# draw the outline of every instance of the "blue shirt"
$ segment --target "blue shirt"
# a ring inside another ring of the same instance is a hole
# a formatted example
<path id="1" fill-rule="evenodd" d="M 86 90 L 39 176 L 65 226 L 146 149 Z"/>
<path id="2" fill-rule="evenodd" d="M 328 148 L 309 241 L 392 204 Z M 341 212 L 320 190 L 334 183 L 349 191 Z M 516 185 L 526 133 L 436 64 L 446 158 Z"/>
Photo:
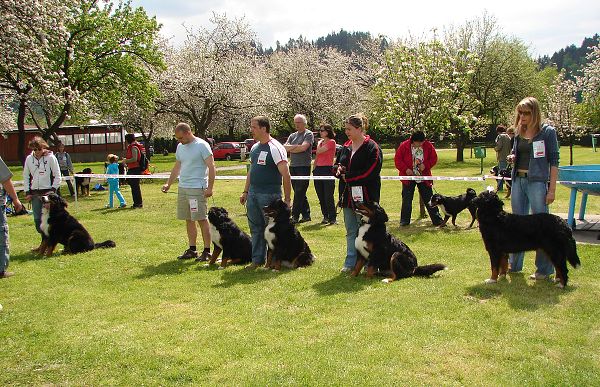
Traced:
<path id="1" fill-rule="evenodd" d="M 119 173 L 118 163 L 116 162 L 108 164 L 106 171 L 106 174 L 113 174 L 118 175 Z M 118 182 L 118 178 L 108 178 L 107 181 L 112 182 Z"/>
<path id="2" fill-rule="evenodd" d="M 534 137 L 529 145 L 530 149 L 529 155 L 528 178 L 531 181 L 539 181 L 548 182 L 550 175 L 550 166 L 558 167 L 559 163 L 559 148 L 556 131 L 554 127 L 548 125 L 544 125 L 538 134 Z M 518 149 L 518 142 L 523 140 L 516 139 L 513 145 L 513 152 L 516 158 L 514 164 L 519 166 L 519 159 L 520 155 Z M 517 168 L 513 168 L 512 173 L 512 179 L 515 179 Z"/>
<path id="3" fill-rule="evenodd" d="M 250 171 L 250 183 L 249 192 L 252 193 L 281 194 L 282 177 L 277 166 L 281 162 L 287 162 L 287 153 L 283 145 L 276 140 L 272 138 L 266 143 L 257 143 L 251 148 L 250 155 L 251 162 Z"/>
<path id="4" fill-rule="evenodd" d="M 194 140 L 186 144 L 179 143 L 176 150 L 176 158 L 181 164 L 179 180 L 179 187 L 186 188 L 208 188 L 208 168 L 205 160 L 212 155 L 212 151 L 208 143 L 200 138 L 194 137 Z"/>

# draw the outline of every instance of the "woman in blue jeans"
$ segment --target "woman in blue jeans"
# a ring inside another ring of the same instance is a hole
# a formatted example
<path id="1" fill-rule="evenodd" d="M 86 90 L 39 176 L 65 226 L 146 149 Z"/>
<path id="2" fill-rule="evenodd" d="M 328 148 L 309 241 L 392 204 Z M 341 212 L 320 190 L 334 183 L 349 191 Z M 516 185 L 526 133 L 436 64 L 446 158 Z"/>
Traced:
<path id="1" fill-rule="evenodd" d="M 355 266 L 357 259 L 357 253 L 355 242 L 361 222 L 361 216 L 355 212 L 355 202 L 379 202 L 381 185 L 380 174 L 382 166 L 382 154 L 381 149 L 377 143 L 365 134 L 368 126 L 367 118 L 360 113 L 349 117 L 346 121 L 345 130 L 348 140 L 344 145 L 338 156 L 335 167 L 335 176 L 340 179 L 339 186 L 339 204 L 343 209 L 344 220 L 346 231 L 346 256 L 341 272 L 350 272 Z"/>
<path id="2" fill-rule="evenodd" d="M 515 139 L 509 161 L 513 162 L 511 204 L 513 213 L 521 215 L 549 212 L 548 206 L 555 200 L 555 194 L 559 161 L 559 148 L 555 129 L 548 125 L 542 125 L 539 103 L 534 97 L 527 97 L 517 105 L 515 123 L 516 130 Z M 535 260 L 536 270 L 529 278 L 533 280 L 546 279 L 554 273 L 554 267 L 546 254 L 538 249 Z M 511 272 L 519 272 L 523 269 L 524 251 L 510 255 L 509 263 Z"/>

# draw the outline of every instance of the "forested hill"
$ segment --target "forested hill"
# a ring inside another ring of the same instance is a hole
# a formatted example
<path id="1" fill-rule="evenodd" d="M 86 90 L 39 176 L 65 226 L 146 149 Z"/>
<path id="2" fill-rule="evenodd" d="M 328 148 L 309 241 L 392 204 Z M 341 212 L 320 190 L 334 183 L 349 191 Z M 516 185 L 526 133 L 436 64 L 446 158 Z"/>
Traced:
<path id="1" fill-rule="evenodd" d="M 573 44 L 556 52 L 551 56 L 544 56 L 537 59 L 541 69 L 553 64 L 555 65 L 559 71 L 565 69 L 569 78 L 573 78 L 574 75 L 580 75 L 580 71 L 583 65 L 587 63 L 586 55 L 591 47 L 599 44 L 600 37 L 597 33 L 591 38 L 586 37 L 581 44 L 582 45 L 578 47 Z"/>

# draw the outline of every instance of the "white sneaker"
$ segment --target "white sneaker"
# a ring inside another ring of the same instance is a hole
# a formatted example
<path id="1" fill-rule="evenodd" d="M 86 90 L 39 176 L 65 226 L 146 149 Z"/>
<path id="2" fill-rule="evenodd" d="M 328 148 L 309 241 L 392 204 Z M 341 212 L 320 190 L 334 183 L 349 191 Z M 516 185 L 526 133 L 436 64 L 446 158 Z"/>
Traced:
<path id="1" fill-rule="evenodd" d="M 348 267 L 342 267 L 340 271 L 342 273 L 346 273 L 352 271 L 352 268 Z"/>

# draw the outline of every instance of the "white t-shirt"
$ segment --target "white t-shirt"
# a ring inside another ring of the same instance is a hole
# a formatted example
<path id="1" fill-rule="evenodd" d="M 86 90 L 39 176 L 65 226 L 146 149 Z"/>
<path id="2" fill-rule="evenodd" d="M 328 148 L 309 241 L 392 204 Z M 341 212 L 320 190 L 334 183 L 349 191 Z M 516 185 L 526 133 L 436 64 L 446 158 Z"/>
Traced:
<path id="1" fill-rule="evenodd" d="M 212 150 L 207 142 L 195 136 L 194 140 L 187 144 L 178 144 L 176 151 L 176 158 L 181 164 L 179 180 L 179 187 L 186 188 L 208 188 L 208 170 L 205 159 L 212 155 Z"/>

